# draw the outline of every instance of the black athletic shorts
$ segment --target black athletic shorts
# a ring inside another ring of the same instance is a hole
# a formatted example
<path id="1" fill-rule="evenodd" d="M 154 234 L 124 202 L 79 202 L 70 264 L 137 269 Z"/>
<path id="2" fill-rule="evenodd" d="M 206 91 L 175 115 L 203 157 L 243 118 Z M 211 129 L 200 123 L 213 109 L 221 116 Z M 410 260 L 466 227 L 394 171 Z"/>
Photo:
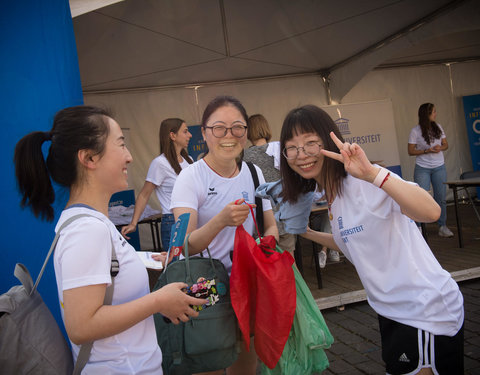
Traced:
<path id="1" fill-rule="evenodd" d="M 403 374 L 415 374 L 422 368 L 432 368 L 434 374 L 445 375 L 464 375 L 464 327 L 462 326 L 455 336 L 451 337 L 447 336 L 437 335 L 391 320 L 378 314 L 382 345 L 382 358 L 386 365 L 386 370 L 388 374 L 396 375 Z"/>

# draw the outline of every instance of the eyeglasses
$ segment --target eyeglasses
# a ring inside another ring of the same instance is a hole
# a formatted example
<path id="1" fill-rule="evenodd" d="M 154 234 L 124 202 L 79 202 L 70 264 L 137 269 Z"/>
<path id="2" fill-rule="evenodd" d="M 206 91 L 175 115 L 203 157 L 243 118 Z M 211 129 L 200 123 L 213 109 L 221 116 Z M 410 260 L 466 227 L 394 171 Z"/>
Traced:
<path id="1" fill-rule="evenodd" d="M 299 153 L 300 149 L 302 149 L 306 156 L 314 156 L 318 155 L 320 151 L 323 147 L 319 142 L 315 141 L 309 141 L 302 147 L 290 146 L 283 149 L 282 153 L 286 159 L 292 160 L 297 158 Z"/>
<path id="2" fill-rule="evenodd" d="M 206 129 L 211 129 L 214 136 L 218 138 L 221 138 L 226 136 L 229 130 L 234 137 L 240 138 L 244 136 L 246 132 L 247 128 L 247 126 L 243 125 L 235 125 L 230 128 L 224 127 L 226 126 L 217 125 L 215 126 L 205 126 Z"/>

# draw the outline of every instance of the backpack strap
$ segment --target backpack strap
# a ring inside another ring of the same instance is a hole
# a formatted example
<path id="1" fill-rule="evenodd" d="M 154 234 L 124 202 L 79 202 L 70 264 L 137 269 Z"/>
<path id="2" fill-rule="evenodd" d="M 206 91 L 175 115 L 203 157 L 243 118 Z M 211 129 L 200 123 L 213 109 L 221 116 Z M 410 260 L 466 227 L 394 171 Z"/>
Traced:
<path id="1" fill-rule="evenodd" d="M 56 246 L 62 230 L 74 221 L 82 217 L 93 217 L 101 221 L 102 220 L 95 216 L 87 214 L 78 214 L 66 220 L 60 227 L 56 234 L 37 279 L 34 286 L 31 290 L 30 295 L 36 290 L 48 262 Z M 119 264 L 112 238 L 111 239 L 111 267 L 110 271 L 111 277 L 111 285 L 106 288 L 104 304 L 109 306 L 112 302 L 114 287 L 114 279 L 119 272 Z M 88 361 L 93 344 L 93 342 L 90 342 L 81 346 L 74 368 L 73 375 L 79 375 Z"/>
<path id="2" fill-rule="evenodd" d="M 111 276 L 111 284 L 108 288 L 107 286 L 104 299 L 104 305 L 111 305 L 112 303 L 114 288 L 114 277 L 118 274 L 119 270 L 119 266 L 112 240 L 112 251 Z M 88 361 L 93 345 L 93 341 L 88 343 L 81 345 L 79 353 L 74 368 L 72 375 L 80 375 L 83 369 Z"/>
<path id="3" fill-rule="evenodd" d="M 259 229 L 261 233 L 258 233 L 259 237 L 262 237 L 264 233 L 264 223 L 263 210 L 262 199 L 258 197 L 255 197 L 256 211 L 256 218 L 258 226 Z M 254 183 L 255 190 L 258 188 L 259 184 L 259 180 L 257 172 L 255 166 L 250 162 L 246 162 L 247 165 L 250 170 Z"/>

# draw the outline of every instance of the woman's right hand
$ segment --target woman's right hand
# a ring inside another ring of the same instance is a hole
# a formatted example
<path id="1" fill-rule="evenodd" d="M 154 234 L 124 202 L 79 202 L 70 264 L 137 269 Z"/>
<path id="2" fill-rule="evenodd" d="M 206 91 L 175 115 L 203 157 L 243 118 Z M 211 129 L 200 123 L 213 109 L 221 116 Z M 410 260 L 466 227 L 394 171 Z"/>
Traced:
<path id="1" fill-rule="evenodd" d="M 129 233 L 136 231 L 136 225 L 134 225 L 131 223 L 127 225 L 122 227 L 121 230 L 121 234 L 128 240 L 131 238 L 126 235 Z"/>
<path id="2" fill-rule="evenodd" d="M 244 203 L 246 199 L 242 198 L 235 201 L 229 203 L 224 207 L 220 213 L 220 217 L 225 226 L 238 226 L 243 224 L 247 218 L 250 211 L 250 207 Z M 257 206 L 252 205 L 254 209 Z"/>
<path id="3" fill-rule="evenodd" d="M 160 298 L 159 302 L 160 306 L 158 310 L 159 313 L 168 318 L 175 324 L 179 324 L 181 322 L 179 321 L 186 322 L 192 317 L 197 317 L 199 313 L 192 309 L 191 305 L 199 305 L 206 304 L 208 300 L 193 297 L 186 294 L 183 289 L 187 288 L 187 284 L 180 282 L 173 282 L 152 293 L 158 294 Z"/>

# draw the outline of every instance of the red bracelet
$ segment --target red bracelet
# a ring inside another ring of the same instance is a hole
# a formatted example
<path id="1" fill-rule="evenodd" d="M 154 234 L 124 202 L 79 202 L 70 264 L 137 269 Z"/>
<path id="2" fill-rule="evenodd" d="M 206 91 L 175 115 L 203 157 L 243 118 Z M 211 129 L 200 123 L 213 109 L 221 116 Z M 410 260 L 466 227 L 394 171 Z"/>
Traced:
<path id="1" fill-rule="evenodd" d="M 381 184 L 380 183 L 379 189 L 380 187 L 381 189 L 384 184 L 388 179 L 390 175 L 390 172 L 388 172 L 388 173 L 385 177 Z"/>

